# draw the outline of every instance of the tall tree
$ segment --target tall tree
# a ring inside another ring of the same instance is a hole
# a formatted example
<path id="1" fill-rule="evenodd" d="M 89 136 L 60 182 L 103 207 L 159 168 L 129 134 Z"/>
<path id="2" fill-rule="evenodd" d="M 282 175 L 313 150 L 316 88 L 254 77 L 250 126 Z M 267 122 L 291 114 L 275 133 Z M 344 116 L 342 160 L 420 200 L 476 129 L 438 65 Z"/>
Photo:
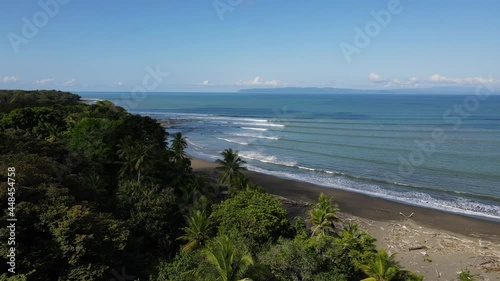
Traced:
<path id="1" fill-rule="evenodd" d="M 175 162 L 180 162 L 187 157 L 184 150 L 187 148 L 187 142 L 186 137 L 183 136 L 181 132 L 176 132 L 173 136 L 171 147 L 174 154 L 174 158 Z"/>
<path id="2" fill-rule="evenodd" d="M 227 236 L 223 236 L 216 238 L 214 246 L 209 248 L 204 251 L 208 263 L 212 266 L 211 270 L 207 270 L 205 278 L 202 280 L 241 281 L 245 280 L 249 281 L 249 278 L 244 278 L 246 272 L 254 263 L 251 254 L 247 251 L 243 249 L 235 247 L 232 240 Z"/>
<path id="3" fill-rule="evenodd" d="M 136 174 L 137 182 L 140 183 L 141 179 L 147 171 L 148 165 L 148 161 L 152 156 L 151 154 L 152 150 L 151 146 L 135 142 L 130 138 L 124 138 L 118 146 L 119 148 L 117 152 L 118 156 L 120 160 L 119 163 L 122 164 L 122 168 L 120 170 L 120 177 L 124 178 L 132 173 Z"/>
<path id="4" fill-rule="evenodd" d="M 215 221 L 218 225 L 218 231 L 219 235 L 231 233 L 235 233 L 247 239 L 247 245 L 253 250 L 261 245 L 275 242 L 281 237 L 289 237 L 293 232 L 290 223 L 287 218 L 287 212 L 282 203 L 279 199 L 269 194 L 254 190 L 242 190 L 232 197 L 213 207 L 212 215 Z"/>
<path id="5" fill-rule="evenodd" d="M 361 281 L 387 281 L 396 280 L 396 278 L 399 273 L 399 268 L 394 258 L 394 254 L 390 255 L 383 249 L 378 251 L 378 252 L 374 257 L 363 264 L 360 264 L 359 267 L 369 278 L 364 279 Z"/>
<path id="6" fill-rule="evenodd" d="M 334 232 L 335 228 L 334 222 L 339 220 L 337 216 L 339 209 L 337 205 L 333 203 L 331 198 L 327 198 L 325 194 L 321 193 L 319 197 L 318 202 L 308 213 L 309 219 L 313 226 L 311 227 L 312 232 L 311 236 L 326 235 Z"/>
<path id="7" fill-rule="evenodd" d="M 191 217 L 187 218 L 188 225 L 182 228 L 185 234 L 176 239 L 178 240 L 182 240 L 187 242 L 182 248 L 183 251 L 187 251 L 199 245 L 203 245 L 209 237 L 212 226 L 210 218 L 204 212 L 197 210 Z"/>
<path id="8" fill-rule="evenodd" d="M 226 184 L 230 185 L 241 175 L 241 171 L 247 169 L 243 165 L 247 163 L 238 156 L 238 151 L 234 151 L 230 148 L 224 150 L 220 153 L 223 157 L 223 159 L 217 159 L 216 161 L 220 166 L 216 169 L 222 172 L 219 178 L 219 183 Z"/>

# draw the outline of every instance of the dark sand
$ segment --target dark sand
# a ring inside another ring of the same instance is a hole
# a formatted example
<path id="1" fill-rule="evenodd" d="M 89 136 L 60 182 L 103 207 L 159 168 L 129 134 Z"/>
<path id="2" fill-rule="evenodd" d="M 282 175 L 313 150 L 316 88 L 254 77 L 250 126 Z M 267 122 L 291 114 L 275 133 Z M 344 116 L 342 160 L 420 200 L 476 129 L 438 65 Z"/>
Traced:
<path id="1" fill-rule="evenodd" d="M 366 195 L 358 193 L 335 189 L 297 181 L 284 179 L 273 176 L 250 171 L 246 171 L 245 175 L 254 183 L 261 185 L 263 189 L 270 193 L 294 200 L 310 202 L 317 200 L 318 195 L 322 192 L 329 196 L 334 198 L 334 200 L 339 206 L 342 212 L 359 217 L 376 221 L 396 221 L 404 218 L 400 212 L 407 216 L 413 213 L 412 220 L 420 225 L 435 229 L 443 230 L 467 236 L 491 241 L 496 243 L 500 241 L 500 223 L 436 210 L 408 205 Z M 192 166 L 195 171 L 206 172 L 211 173 L 216 166 L 215 163 L 197 159 L 192 159 Z"/>

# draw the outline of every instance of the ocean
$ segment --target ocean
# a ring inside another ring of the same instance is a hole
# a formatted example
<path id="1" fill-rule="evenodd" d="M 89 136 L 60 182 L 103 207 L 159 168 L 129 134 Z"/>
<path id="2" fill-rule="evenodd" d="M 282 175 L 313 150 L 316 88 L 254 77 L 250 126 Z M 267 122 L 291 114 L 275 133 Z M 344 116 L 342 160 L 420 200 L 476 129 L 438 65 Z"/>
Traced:
<path id="1" fill-rule="evenodd" d="M 212 161 L 218 158 L 221 151 L 226 148 L 237 150 L 250 170 L 289 179 L 308 182 L 328 187 L 352 191 L 403 203 L 441 210 L 500 222 L 500 96 L 450 95 L 383 94 L 282 94 L 220 93 L 149 93 L 134 100 L 130 98 L 130 93 L 88 92 L 76 92 L 84 98 L 106 99 L 124 107 L 130 112 L 159 119 L 176 121 L 166 130 L 171 133 L 180 131 L 189 139 L 187 153 L 198 158 Z"/>

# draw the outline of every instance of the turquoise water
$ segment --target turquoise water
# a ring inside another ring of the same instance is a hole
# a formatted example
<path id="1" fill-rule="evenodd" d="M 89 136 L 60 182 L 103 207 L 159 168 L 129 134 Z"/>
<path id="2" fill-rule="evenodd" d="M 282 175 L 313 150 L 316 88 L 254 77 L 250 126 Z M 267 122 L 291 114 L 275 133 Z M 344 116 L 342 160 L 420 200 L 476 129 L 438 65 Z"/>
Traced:
<path id="1" fill-rule="evenodd" d="M 359 192 L 400 202 L 500 221 L 500 96 L 490 96 L 480 100 L 473 96 L 443 95 L 433 95 L 301 94 L 286 95 L 278 94 L 205 93 L 150 93 L 139 100 L 131 100 L 128 93 L 79 93 L 82 97 L 108 99 L 125 107 L 132 112 L 161 119 L 177 119 L 177 123 L 167 130 L 171 132 L 182 131 L 189 139 L 188 154 L 207 160 L 215 160 L 222 149 L 230 147 L 239 151 L 251 170 L 286 178 L 309 182 L 329 187 Z"/>

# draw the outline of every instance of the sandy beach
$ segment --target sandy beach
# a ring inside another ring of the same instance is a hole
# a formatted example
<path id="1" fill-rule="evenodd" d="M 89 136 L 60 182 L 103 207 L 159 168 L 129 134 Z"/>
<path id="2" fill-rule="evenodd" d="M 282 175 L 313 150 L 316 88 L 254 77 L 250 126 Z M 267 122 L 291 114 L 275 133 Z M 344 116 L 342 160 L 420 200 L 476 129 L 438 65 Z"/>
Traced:
<path id="1" fill-rule="evenodd" d="M 308 208 L 306 203 L 315 201 L 321 192 L 333 198 L 342 211 L 341 216 L 344 222 L 352 221 L 356 222 L 376 238 L 378 246 L 386 248 L 389 252 L 397 254 L 398 261 L 406 268 L 425 275 L 427 280 L 455 280 L 456 273 L 467 267 L 473 274 L 479 274 L 478 280 L 500 280 L 500 223 L 420 207 L 412 206 L 352 192 L 324 187 L 308 183 L 284 179 L 269 175 L 246 171 L 245 174 L 251 181 L 260 185 L 269 193 L 282 197 L 291 218 L 300 215 L 304 216 Z M 193 171 L 205 174 L 213 178 L 216 176 L 215 163 L 197 159 L 192 159 Z"/>

